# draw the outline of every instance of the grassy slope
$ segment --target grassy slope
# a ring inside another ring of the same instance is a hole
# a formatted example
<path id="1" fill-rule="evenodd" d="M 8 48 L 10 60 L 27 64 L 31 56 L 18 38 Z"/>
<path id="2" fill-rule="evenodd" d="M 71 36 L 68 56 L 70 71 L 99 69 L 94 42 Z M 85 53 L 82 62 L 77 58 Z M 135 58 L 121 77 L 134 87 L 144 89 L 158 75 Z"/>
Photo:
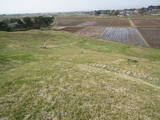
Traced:
<path id="1" fill-rule="evenodd" d="M 140 47 L 130 46 L 118 43 L 102 41 L 94 39 L 76 36 L 67 33 L 47 31 L 29 31 L 25 32 L 14 32 L 10 33 L 4 32 L 0 32 L 0 102 L 0 118 L 5 118 L 11 120 L 41 120 L 51 119 L 66 120 L 87 120 L 91 119 L 106 120 L 122 119 L 135 120 L 151 120 L 149 119 L 160 120 L 159 110 L 160 112 L 160 81 L 151 81 L 134 78 L 124 74 L 117 73 L 94 67 L 89 66 L 90 63 L 107 64 L 112 66 L 139 73 L 146 74 L 152 77 L 160 78 L 160 49 L 142 48 Z M 135 57 L 140 62 L 136 63 L 128 62 L 126 58 Z M 41 47 L 46 45 L 47 49 Z"/>

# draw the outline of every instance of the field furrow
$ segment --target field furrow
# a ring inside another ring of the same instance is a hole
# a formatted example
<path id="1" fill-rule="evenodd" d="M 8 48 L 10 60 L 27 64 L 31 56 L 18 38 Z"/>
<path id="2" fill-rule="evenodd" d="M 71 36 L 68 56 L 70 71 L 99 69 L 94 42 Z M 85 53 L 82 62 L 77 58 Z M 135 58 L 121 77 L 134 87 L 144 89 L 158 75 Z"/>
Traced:
<path id="1" fill-rule="evenodd" d="M 148 44 L 140 34 L 136 28 L 115 28 L 109 27 L 105 29 L 103 33 L 102 33 L 100 37 L 105 40 L 111 40 L 119 42 L 121 42 L 134 45 L 144 46 L 148 46 Z"/>

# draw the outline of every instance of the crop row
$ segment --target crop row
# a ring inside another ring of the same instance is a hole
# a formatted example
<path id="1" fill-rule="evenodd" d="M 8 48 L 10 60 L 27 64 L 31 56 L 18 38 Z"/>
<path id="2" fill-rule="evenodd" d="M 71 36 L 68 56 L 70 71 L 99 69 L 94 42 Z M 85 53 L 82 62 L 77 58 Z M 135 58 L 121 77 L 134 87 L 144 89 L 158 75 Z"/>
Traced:
<path id="1" fill-rule="evenodd" d="M 134 45 L 147 46 L 145 42 L 144 43 L 143 39 L 138 32 L 139 31 L 135 28 L 114 28 L 108 27 L 110 28 L 106 28 L 100 37 L 103 39 L 107 40 L 111 40 L 125 43 Z"/>

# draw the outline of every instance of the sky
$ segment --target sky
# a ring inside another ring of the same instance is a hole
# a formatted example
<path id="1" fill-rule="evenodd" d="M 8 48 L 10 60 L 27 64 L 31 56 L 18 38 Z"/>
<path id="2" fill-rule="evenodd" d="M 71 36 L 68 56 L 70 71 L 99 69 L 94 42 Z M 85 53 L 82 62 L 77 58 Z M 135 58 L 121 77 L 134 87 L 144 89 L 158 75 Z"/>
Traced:
<path id="1" fill-rule="evenodd" d="M 160 0 L 0 0 L 0 14 L 4 14 L 23 13 L 35 13 L 54 12 L 58 12 L 77 11 L 84 11 L 93 10 L 110 9 L 120 9 L 133 8 L 137 8 L 146 7 L 150 5 L 160 5 Z"/>

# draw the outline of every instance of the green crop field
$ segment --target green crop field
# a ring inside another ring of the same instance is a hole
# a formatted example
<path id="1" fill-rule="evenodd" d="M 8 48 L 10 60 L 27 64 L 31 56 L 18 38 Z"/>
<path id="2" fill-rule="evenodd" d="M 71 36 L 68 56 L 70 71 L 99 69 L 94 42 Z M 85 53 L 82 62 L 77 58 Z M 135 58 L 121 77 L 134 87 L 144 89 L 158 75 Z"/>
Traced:
<path id="1" fill-rule="evenodd" d="M 125 44 L 85 37 L 63 32 L 59 32 L 48 30 L 29 30 L 31 31 L 15 32 L 0 32 L 0 120 L 159 120 L 160 118 L 160 49 L 131 46 Z M 129 59 L 136 59 L 136 62 L 131 60 Z"/>

